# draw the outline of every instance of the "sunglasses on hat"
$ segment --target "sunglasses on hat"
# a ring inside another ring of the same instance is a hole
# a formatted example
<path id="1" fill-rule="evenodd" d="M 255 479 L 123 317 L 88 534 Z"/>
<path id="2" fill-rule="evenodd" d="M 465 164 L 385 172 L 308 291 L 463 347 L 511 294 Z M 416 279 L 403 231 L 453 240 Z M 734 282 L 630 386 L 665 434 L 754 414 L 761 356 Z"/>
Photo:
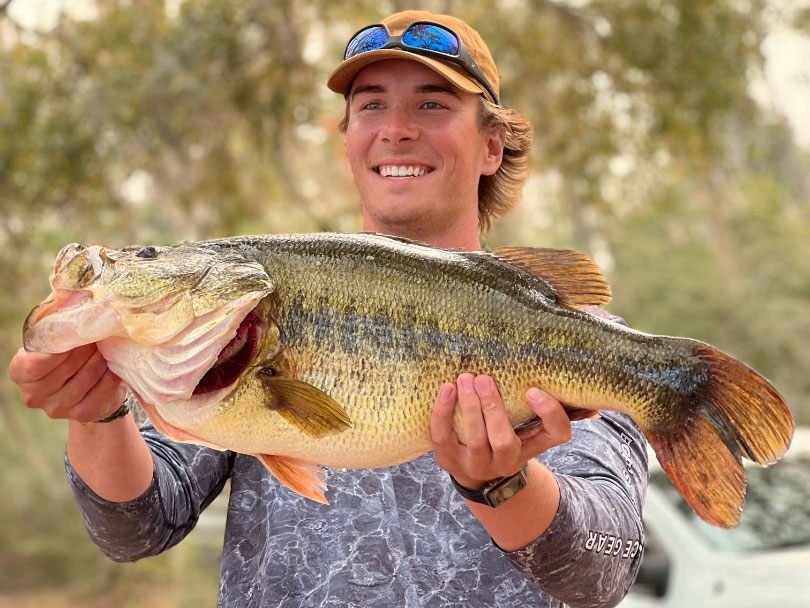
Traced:
<path id="1" fill-rule="evenodd" d="M 447 27 L 427 21 L 412 22 L 399 36 L 391 35 L 384 24 L 370 25 L 357 32 L 350 40 L 344 52 L 343 61 L 367 52 L 384 49 L 397 48 L 417 54 L 452 62 L 462 67 L 484 87 L 496 104 L 500 104 L 498 98 L 489 82 L 480 69 L 457 35 Z"/>

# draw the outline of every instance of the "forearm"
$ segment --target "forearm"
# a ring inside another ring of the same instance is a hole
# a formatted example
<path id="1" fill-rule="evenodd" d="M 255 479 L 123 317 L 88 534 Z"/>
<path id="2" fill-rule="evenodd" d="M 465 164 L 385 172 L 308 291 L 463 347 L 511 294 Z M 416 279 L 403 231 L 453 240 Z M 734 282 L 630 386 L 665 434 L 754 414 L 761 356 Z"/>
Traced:
<path id="1" fill-rule="evenodd" d="M 70 450 L 65 459 L 68 480 L 90 537 L 108 557 L 116 561 L 131 561 L 159 553 L 180 541 L 195 525 L 202 511 L 222 490 L 232 470 L 235 455 L 231 452 L 224 452 L 191 444 L 179 444 L 168 439 L 148 425 L 138 429 L 138 438 L 128 437 L 126 428 L 120 429 L 120 441 L 144 443 L 149 466 L 137 466 L 130 472 L 131 462 L 124 462 L 120 470 L 115 470 L 116 456 L 108 463 L 93 463 L 90 447 L 76 441 L 80 460 L 87 468 L 81 475 L 74 465 Z M 143 480 L 133 483 L 122 480 L 118 486 L 112 477 L 140 474 L 148 470 L 150 477 L 143 488 Z M 97 492 L 91 484 L 94 480 L 107 489 L 107 496 Z M 136 494 L 130 500 L 112 501 L 109 496 L 121 497 L 129 494 Z M 124 419 L 107 423 L 108 427 Z M 100 459 L 101 451 L 95 454 Z M 74 440 L 82 436 L 75 434 Z"/>
<path id="2" fill-rule="evenodd" d="M 172 544 L 170 526 L 167 525 L 158 481 L 154 478 L 144 492 L 132 500 L 124 502 L 111 502 L 97 494 L 79 475 L 66 455 L 65 464 L 68 482 L 90 538 L 107 557 L 118 562 L 132 561 L 159 553 Z"/>
<path id="3" fill-rule="evenodd" d="M 517 568 L 545 592 L 572 606 L 602 607 L 615 605 L 624 595 L 634 580 L 640 563 L 643 532 L 641 513 L 647 482 L 646 442 L 639 429 L 627 416 L 605 411 L 600 419 L 575 423 L 572 441 L 542 455 L 541 460 L 555 476 L 559 490 L 559 506 L 552 522 L 539 538 L 522 549 L 506 554 Z"/>
<path id="4" fill-rule="evenodd" d="M 640 515 L 630 500 L 616 491 L 608 482 L 559 475 L 558 480 L 561 495 L 558 513 L 546 532 L 537 540 L 521 550 L 507 554 L 517 568 L 548 594 L 573 607 L 580 608 L 601 608 L 615 605 L 623 598 L 636 575 L 640 563 L 643 543 L 643 534 Z"/>
<path id="5" fill-rule="evenodd" d="M 513 551 L 523 548 L 540 537 L 550 526 L 558 510 L 560 498 L 560 490 L 555 477 L 547 468 L 538 461 L 533 459 L 528 464 L 527 478 L 528 482 L 527 486 L 513 498 L 495 508 L 471 501 L 466 501 L 469 508 L 489 533 L 495 543 L 505 551 Z"/>
<path id="6" fill-rule="evenodd" d="M 131 414 L 107 423 L 81 423 L 73 420 L 69 420 L 67 447 L 67 457 L 74 470 L 87 486 L 100 497 L 112 502 L 124 502 L 133 500 L 145 492 L 151 483 L 153 476 L 153 458 Z"/>

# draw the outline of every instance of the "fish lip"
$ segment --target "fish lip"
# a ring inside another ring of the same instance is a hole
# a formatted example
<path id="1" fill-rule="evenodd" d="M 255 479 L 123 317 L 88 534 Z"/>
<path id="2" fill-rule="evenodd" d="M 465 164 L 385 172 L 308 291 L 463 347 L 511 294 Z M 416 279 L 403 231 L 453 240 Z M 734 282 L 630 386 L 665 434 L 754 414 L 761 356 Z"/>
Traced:
<path id="1" fill-rule="evenodd" d="M 23 324 L 23 349 L 29 352 L 50 352 L 36 339 L 36 332 L 31 331 L 37 324 L 55 313 L 63 313 L 80 307 L 89 301 L 93 301 L 93 295 L 91 291 L 85 289 L 69 290 L 56 289 L 49 294 L 47 298 L 33 308 L 28 314 Z"/>

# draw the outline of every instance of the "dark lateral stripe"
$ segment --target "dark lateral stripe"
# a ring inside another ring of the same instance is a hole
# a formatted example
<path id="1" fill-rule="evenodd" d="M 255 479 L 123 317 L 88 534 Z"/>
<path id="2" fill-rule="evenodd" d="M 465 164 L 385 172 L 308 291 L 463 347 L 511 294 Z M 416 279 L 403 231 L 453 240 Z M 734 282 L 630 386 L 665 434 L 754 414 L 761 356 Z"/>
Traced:
<path id="1" fill-rule="evenodd" d="M 352 308 L 339 311 L 324 307 L 308 308 L 301 297 L 295 297 L 281 318 L 280 335 L 282 342 L 298 348 L 335 349 L 347 354 L 371 353 L 381 361 L 396 359 L 404 361 L 451 356 L 463 356 L 475 353 L 493 363 L 501 363 L 515 356 L 517 349 L 501 337 L 482 338 L 468 335 L 447 333 L 427 324 L 415 325 L 400 325 L 387 318 L 358 315 Z M 311 331 L 300 331 L 308 327 Z"/>

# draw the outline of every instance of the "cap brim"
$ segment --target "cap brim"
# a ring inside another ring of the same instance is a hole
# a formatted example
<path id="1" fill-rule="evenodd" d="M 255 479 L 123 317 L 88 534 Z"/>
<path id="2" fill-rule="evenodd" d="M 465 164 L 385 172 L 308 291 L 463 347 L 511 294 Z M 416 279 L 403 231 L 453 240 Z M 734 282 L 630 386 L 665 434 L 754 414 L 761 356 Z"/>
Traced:
<path id="1" fill-rule="evenodd" d="M 487 95 L 486 90 L 460 68 L 456 69 L 452 64 L 447 64 L 439 60 L 400 49 L 382 49 L 363 53 L 345 61 L 338 66 L 329 77 L 327 84 L 330 90 L 343 94 L 347 94 L 355 77 L 359 71 L 372 63 L 388 59 L 403 59 L 417 62 L 431 69 L 443 77 L 456 87 L 466 92 Z"/>

